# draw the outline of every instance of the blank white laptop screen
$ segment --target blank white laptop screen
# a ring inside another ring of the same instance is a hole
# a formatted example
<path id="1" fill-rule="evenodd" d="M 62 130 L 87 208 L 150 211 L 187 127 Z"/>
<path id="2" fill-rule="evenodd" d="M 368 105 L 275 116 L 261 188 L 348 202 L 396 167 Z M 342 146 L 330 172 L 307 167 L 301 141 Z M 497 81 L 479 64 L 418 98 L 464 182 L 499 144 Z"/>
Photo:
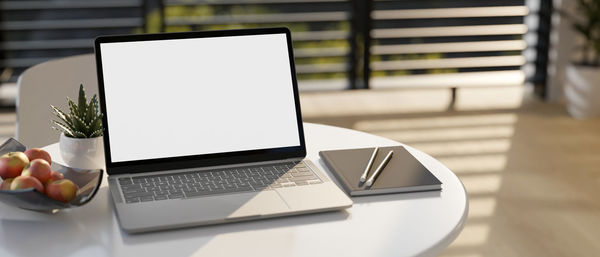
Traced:
<path id="1" fill-rule="evenodd" d="M 286 34 L 277 34 L 128 42 L 104 43 L 100 45 L 111 157 L 113 162 L 117 162 L 273 148 L 300 146 Z"/>

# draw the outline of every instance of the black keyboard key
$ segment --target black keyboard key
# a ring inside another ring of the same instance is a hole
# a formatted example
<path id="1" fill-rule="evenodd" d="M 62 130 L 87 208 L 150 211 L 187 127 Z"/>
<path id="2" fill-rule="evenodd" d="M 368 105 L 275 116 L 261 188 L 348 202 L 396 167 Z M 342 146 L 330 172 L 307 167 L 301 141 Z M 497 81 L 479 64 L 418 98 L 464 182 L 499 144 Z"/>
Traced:
<path id="1" fill-rule="evenodd" d="M 146 180 L 143 178 L 132 178 L 133 183 L 136 184 L 146 183 Z"/>
<path id="2" fill-rule="evenodd" d="M 140 201 L 143 202 L 153 201 L 154 199 L 154 197 L 152 196 L 147 196 L 143 197 L 140 197 Z"/>
<path id="3" fill-rule="evenodd" d="M 168 190 L 167 192 L 170 194 L 177 194 L 182 192 L 182 190 Z"/>
<path id="4" fill-rule="evenodd" d="M 124 185 L 129 185 L 133 184 L 133 180 L 132 182 L 131 178 L 119 178 L 119 184 L 123 186 Z"/>
<path id="5" fill-rule="evenodd" d="M 156 200 L 164 200 L 168 199 L 168 196 L 164 195 L 158 195 L 153 198 Z"/>
<path id="6" fill-rule="evenodd" d="M 246 186 L 241 186 L 232 191 L 233 192 L 238 192 L 253 191 L 253 188 L 248 185 Z"/>
<path id="7" fill-rule="evenodd" d="M 174 194 L 168 195 L 168 198 L 171 199 L 175 199 L 184 198 L 184 194 L 180 193 L 181 194 Z"/>
<path id="8" fill-rule="evenodd" d="M 214 190 L 222 190 L 226 188 L 222 185 L 216 185 L 214 186 L 209 187 L 209 189 Z"/>
<path id="9" fill-rule="evenodd" d="M 197 191 L 196 189 L 192 188 L 188 188 L 183 190 L 181 190 L 185 193 L 192 193 Z"/>
<path id="10" fill-rule="evenodd" d="M 129 189 L 123 190 L 123 193 L 126 194 L 130 194 L 139 193 L 146 192 L 145 190 L 140 188 L 141 189 Z"/>
<path id="11" fill-rule="evenodd" d="M 128 198 L 139 197 L 150 196 L 154 196 L 154 193 L 150 192 L 137 192 L 135 193 L 124 193 L 125 197 Z"/>
<path id="12" fill-rule="evenodd" d="M 136 203 L 141 201 L 139 200 L 141 199 L 137 198 L 133 197 L 135 198 L 125 198 L 125 202 L 129 204 L 130 203 Z"/>
<path id="13" fill-rule="evenodd" d="M 197 192 L 193 193 L 186 193 L 186 197 L 195 197 L 213 195 L 230 193 L 239 192 L 252 191 L 254 190 L 250 187 L 242 187 L 231 190 L 201 190 Z"/>
<path id="14" fill-rule="evenodd" d="M 256 191 L 260 191 L 268 188 L 268 186 L 266 185 L 260 185 L 256 186 L 253 186 L 254 190 Z"/>
<path id="15" fill-rule="evenodd" d="M 122 190 L 129 190 L 142 189 L 141 185 L 137 184 L 133 184 L 129 185 L 123 185 L 121 186 Z"/>

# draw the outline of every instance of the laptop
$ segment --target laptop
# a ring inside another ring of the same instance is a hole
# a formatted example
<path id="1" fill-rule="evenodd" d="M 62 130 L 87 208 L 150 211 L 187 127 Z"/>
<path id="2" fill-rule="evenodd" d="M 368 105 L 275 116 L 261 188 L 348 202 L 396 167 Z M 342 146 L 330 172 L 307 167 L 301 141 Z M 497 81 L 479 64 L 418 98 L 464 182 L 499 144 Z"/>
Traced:
<path id="1" fill-rule="evenodd" d="M 121 228 L 128 233 L 134 233 L 194 226 L 233 222 L 344 209 L 352 206 L 352 201 L 326 175 L 307 159 L 290 31 L 286 28 L 260 29 L 108 36 L 96 37 L 95 47 L 100 103 L 103 119 L 105 158 L 109 188 Z"/>

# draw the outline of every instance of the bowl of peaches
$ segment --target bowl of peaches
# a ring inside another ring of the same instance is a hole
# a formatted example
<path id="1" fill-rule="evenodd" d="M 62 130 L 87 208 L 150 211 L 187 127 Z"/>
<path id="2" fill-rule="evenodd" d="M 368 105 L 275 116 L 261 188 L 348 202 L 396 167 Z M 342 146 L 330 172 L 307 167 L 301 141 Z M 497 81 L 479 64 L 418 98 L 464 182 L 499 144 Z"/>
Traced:
<path id="1" fill-rule="evenodd" d="M 0 186 L 0 201 L 6 204 L 29 210 L 48 212 L 55 212 L 60 209 L 71 208 L 81 206 L 89 202 L 94 196 L 100 187 L 103 173 L 102 169 L 80 169 L 68 167 L 52 161 L 50 154 L 42 149 L 38 148 L 27 148 L 16 140 L 11 138 L 0 146 L 0 177 L 2 178 Z"/>

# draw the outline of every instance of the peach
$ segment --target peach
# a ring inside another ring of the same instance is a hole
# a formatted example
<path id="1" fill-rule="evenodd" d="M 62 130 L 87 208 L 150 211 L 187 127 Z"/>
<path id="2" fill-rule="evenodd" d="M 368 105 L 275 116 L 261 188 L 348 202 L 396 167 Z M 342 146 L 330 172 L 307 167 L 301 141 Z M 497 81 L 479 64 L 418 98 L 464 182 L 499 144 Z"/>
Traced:
<path id="1" fill-rule="evenodd" d="M 54 181 L 46 185 L 46 195 L 51 198 L 55 200 L 67 203 L 71 201 L 76 195 L 78 188 L 71 180 L 65 179 Z"/>
<path id="2" fill-rule="evenodd" d="M 29 160 L 25 154 L 21 152 L 10 152 L 0 157 L 0 175 L 3 179 L 12 178 L 19 176 L 24 168 L 29 164 Z"/>
<path id="3" fill-rule="evenodd" d="M 50 179 L 44 184 L 48 184 L 54 181 L 55 181 L 59 180 L 64 179 L 64 175 L 62 173 L 55 171 L 51 171 L 51 175 Z"/>
<path id="4" fill-rule="evenodd" d="M 39 180 L 34 177 L 30 176 L 19 176 L 15 178 L 14 179 L 10 186 L 11 191 L 12 190 L 17 190 L 30 188 L 34 188 L 38 191 L 42 193 L 44 193 L 44 188 L 42 184 Z"/>
<path id="5" fill-rule="evenodd" d="M 28 149 L 23 153 L 28 157 L 29 161 L 32 161 L 36 159 L 42 159 L 46 161 L 51 164 L 52 163 L 50 154 L 44 150 L 39 148 L 30 148 L 32 149 Z"/>
<path id="6" fill-rule="evenodd" d="M 15 179 L 13 178 L 10 178 L 3 180 L 1 185 L 0 186 L 0 190 L 10 190 L 10 186 L 12 182 Z"/>
<path id="7" fill-rule="evenodd" d="M 32 161 L 31 161 L 23 171 L 20 176 L 32 176 L 36 178 L 43 184 L 45 184 L 51 177 L 51 172 L 52 172 L 50 164 L 46 161 L 42 159 L 36 159 Z"/>

